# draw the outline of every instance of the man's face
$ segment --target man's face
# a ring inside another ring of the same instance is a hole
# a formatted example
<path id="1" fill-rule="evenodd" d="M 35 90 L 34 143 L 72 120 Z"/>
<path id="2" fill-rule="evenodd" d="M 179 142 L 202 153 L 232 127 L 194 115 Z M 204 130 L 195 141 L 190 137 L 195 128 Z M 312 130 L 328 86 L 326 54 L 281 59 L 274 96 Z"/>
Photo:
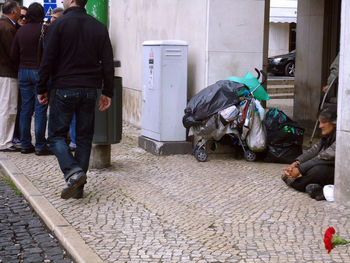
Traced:
<path id="1" fill-rule="evenodd" d="M 55 13 L 57 14 L 52 14 L 51 19 L 50 18 L 51 23 L 61 16 L 63 14 L 61 13 Z"/>
<path id="2" fill-rule="evenodd" d="M 27 11 L 25 9 L 21 9 L 20 13 L 21 11 L 21 13 L 19 18 L 17 22 L 20 26 L 24 26 L 22 25 L 26 24 L 27 20 L 26 22 L 26 16 L 25 18 Z"/>

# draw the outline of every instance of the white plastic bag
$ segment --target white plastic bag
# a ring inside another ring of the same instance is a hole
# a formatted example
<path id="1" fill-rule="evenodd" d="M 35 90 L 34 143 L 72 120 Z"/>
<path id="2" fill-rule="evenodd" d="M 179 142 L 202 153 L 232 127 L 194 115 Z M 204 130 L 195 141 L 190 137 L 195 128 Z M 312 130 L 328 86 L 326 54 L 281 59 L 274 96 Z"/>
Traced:
<path id="1" fill-rule="evenodd" d="M 330 202 L 334 201 L 334 185 L 325 185 L 323 188 L 323 193 L 326 200 Z"/>
<path id="2" fill-rule="evenodd" d="M 262 106 L 259 100 L 253 99 L 254 102 L 256 107 L 259 112 L 261 122 L 262 121 L 263 121 L 265 117 L 265 110 Z"/>
<path id="3" fill-rule="evenodd" d="M 254 152 L 261 152 L 265 150 L 267 146 L 267 142 L 266 133 L 264 128 L 260 119 L 260 115 L 257 113 L 253 113 L 253 118 L 251 127 L 249 132 L 246 138 L 246 143 L 247 141 L 248 148 Z"/>
<path id="4" fill-rule="evenodd" d="M 229 107 L 223 110 L 222 110 L 219 112 L 222 117 L 228 122 L 232 121 L 233 120 L 238 116 L 239 112 L 239 111 L 235 105 L 233 105 Z"/>

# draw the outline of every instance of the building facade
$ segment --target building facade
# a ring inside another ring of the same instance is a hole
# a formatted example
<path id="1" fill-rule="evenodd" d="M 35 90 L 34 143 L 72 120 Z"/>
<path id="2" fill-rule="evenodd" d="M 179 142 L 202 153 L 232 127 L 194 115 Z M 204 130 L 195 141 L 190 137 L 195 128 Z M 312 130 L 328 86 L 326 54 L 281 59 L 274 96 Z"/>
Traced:
<path id="1" fill-rule="evenodd" d="M 284 54 L 286 54 L 295 49 L 295 44 L 297 16 L 297 0 L 271 0 L 270 5 L 269 43 L 269 50 L 268 55 L 269 57 Z"/>

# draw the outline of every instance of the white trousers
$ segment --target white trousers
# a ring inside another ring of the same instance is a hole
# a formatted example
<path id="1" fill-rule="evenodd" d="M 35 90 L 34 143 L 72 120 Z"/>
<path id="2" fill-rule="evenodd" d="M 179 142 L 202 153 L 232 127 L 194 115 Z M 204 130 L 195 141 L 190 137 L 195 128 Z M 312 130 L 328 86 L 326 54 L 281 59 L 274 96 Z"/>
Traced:
<path id="1" fill-rule="evenodd" d="M 5 149 L 12 146 L 12 142 L 15 125 L 17 111 L 18 93 L 18 83 L 16 78 L 0 77 L 0 149 Z"/>

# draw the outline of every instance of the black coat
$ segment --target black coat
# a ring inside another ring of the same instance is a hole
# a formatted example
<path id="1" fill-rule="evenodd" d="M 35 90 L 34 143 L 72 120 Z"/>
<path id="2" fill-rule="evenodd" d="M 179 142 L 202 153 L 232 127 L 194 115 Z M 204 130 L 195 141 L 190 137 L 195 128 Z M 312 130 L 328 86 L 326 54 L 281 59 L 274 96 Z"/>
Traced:
<path id="1" fill-rule="evenodd" d="M 47 92 L 47 83 L 51 75 L 52 79 L 51 86 L 52 89 L 68 88 L 101 88 L 104 82 L 102 93 L 109 97 L 113 97 L 113 78 L 114 74 L 113 57 L 113 53 L 110 40 L 107 29 L 103 24 L 91 16 L 87 14 L 84 8 L 76 7 L 71 7 L 65 11 L 63 16 L 52 23 L 48 31 L 45 47 L 42 60 L 39 71 L 39 81 L 37 89 L 39 95 Z"/>

